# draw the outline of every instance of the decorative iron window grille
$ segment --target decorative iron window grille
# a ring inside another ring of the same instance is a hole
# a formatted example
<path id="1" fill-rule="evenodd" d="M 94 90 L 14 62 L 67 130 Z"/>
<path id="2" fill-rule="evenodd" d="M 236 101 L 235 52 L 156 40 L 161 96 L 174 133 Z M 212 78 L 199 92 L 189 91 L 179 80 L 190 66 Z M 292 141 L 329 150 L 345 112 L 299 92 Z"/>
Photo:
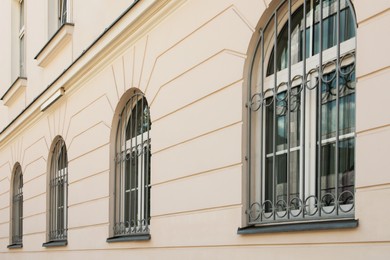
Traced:
<path id="1" fill-rule="evenodd" d="M 12 207 L 11 230 L 11 245 L 8 247 L 12 247 L 16 245 L 22 245 L 23 229 L 23 178 L 22 171 L 21 167 L 19 163 L 17 163 L 14 168 L 14 173 L 12 192 Z"/>
<path id="2" fill-rule="evenodd" d="M 49 185 L 50 189 L 49 198 L 49 234 L 48 232 L 49 241 L 63 241 L 67 240 L 68 224 L 68 164 L 67 151 L 64 140 L 62 138 L 58 138 L 53 149 L 51 158 L 50 179 Z"/>
<path id="3" fill-rule="evenodd" d="M 247 152 L 249 185 L 248 190 L 248 223 L 252 225 L 260 224 L 321 219 L 350 218 L 354 217 L 355 141 L 355 56 L 356 42 L 355 38 L 356 24 L 353 10 L 349 0 L 307 0 L 303 1 L 283 0 L 278 6 L 260 31 L 260 35 L 252 62 L 248 94 L 248 148 Z"/>
<path id="4" fill-rule="evenodd" d="M 150 217 L 150 160 L 151 154 L 150 149 L 151 145 L 149 132 L 151 127 L 149 108 L 146 98 L 140 93 L 135 93 L 128 101 L 120 114 L 116 137 L 115 174 L 115 222 L 113 226 L 114 236 L 140 235 L 149 233 Z"/>

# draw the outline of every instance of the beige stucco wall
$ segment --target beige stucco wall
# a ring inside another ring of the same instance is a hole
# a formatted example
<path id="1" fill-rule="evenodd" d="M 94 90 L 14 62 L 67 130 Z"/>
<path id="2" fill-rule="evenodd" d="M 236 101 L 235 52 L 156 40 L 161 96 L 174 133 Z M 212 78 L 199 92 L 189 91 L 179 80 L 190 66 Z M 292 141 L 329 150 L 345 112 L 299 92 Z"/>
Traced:
<path id="1" fill-rule="evenodd" d="M 363 0 L 354 1 L 358 21 L 357 42 L 357 80 L 356 217 L 359 221 L 359 227 L 351 230 L 333 230 L 251 235 L 237 235 L 237 229 L 244 221 L 245 196 L 243 191 L 245 179 L 243 168 L 243 125 L 246 54 L 251 52 L 251 40 L 259 20 L 270 1 L 248 0 L 178 0 L 164 1 L 142 0 L 68 70 L 17 119 L 0 134 L 0 259 L 123 259 L 131 257 L 139 259 L 239 259 L 243 258 L 294 259 L 388 259 L 390 255 L 390 230 L 386 217 L 390 213 L 386 206 L 390 186 L 387 148 L 390 144 L 390 117 L 388 103 L 390 72 L 389 52 L 390 36 L 386 32 L 390 23 L 390 3 L 386 0 L 377 0 L 370 4 Z M 152 156 L 151 241 L 106 243 L 109 234 L 110 164 L 110 135 L 115 108 L 123 93 L 133 87 L 138 87 L 145 95 L 150 104 L 152 123 Z M 63 72 L 132 1 L 93 1 L 73 0 L 74 33 L 71 40 L 45 68 L 38 66 L 34 57 L 47 41 L 47 32 L 44 17 L 44 0 L 27 2 L 27 82 L 26 95 L 28 104 Z M 69 162 L 69 234 L 67 247 L 45 248 L 41 244 L 46 241 L 46 201 L 47 161 L 51 143 L 57 135 L 62 135 L 67 145 Z M 24 175 L 23 249 L 6 249 L 9 243 L 10 193 L 11 170 L 16 162 L 20 162 Z M 0 51 L 6 61 L 0 64 L 0 94 L 4 94 L 12 82 L 9 66 L 11 57 L 4 49 L 9 48 L 9 43 L 0 41 Z M 38 107 L 59 87 L 65 87 L 65 95 L 42 113 Z M 0 26 L 9 35 L 7 6 L 8 0 L 0 1 L 0 21 Z M 0 130 L 9 124 L 8 108 L 0 104 Z M 88 9 L 91 4 L 97 8 Z"/>

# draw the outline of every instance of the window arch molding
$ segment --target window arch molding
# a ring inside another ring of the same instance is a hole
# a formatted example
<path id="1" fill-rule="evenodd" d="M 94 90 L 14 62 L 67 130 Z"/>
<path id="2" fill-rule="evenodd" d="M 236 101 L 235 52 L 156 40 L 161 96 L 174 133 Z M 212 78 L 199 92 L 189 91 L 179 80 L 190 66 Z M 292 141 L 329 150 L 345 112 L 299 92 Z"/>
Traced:
<path id="1" fill-rule="evenodd" d="M 257 29 L 251 40 L 245 70 L 246 77 L 244 93 L 246 108 L 244 117 L 244 124 L 247 135 L 243 139 L 245 150 L 243 157 L 245 162 L 246 179 L 243 183 L 246 193 L 244 225 L 260 226 L 264 224 L 290 222 L 297 220 L 354 218 L 354 180 L 355 96 L 356 19 L 352 3 L 348 0 L 285 0 L 271 2 L 258 23 Z M 326 168 L 324 164 L 329 164 L 336 169 L 349 166 L 353 170 L 343 169 L 338 175 Z M 284 107 L 287 112 L 282 116 L 278 111 L 284 106 L 280 103 L 285 103 Z M 323 163 L 324 155 L 336 158 Z M 335 98 L 324 98 L 326 90 Z M 351 187 L 339 185 L 347 179 Z M 338 148 L 333 150 L 325 145 L 331 144 Z M 299 112 L 292 112 L 294 102 Z M 286 36 L 283 40 L 283 30 L 287 31 Z M 353 148 L 344 150 L 343 145 Z M 345 198 L 350 198 L 347 202 L 341 202 Z M 348 120 L 348 127 L 342 120 Z M 309 97 L 309 92 L 317 92 Z M 325 122 L 324 118 L 329 118 L 330 122 Z M 322 184 L 331 181 L 332 185 Z M 285 157 L 283 163 L 279 157 Z M 338 109 L 329 108 L 334 106 Z"/>
<path id="2" fill-rule="evenodd" d="M 46 204 L 47 202 L 46 219 L 46 236 L 47 242 L 43 243 L 42 247 L 66 246 L 68 242 L 68 187 L 69 183 L 68 170 L 68 157 L 66 144 L 62 136 L 59 135 L 54 138 L 49 151 L 47 170 L 47 187 L 46 191 L 47 197 Z"/>
<path id="3" fill-rule="evenodd" d="M 13 168 L 12 173 L 11 179 L 10 200 L 11 209 L 10 214 L 10 244 L 7 248 L 19 248 L 23 246 L 23 175 L 21 166 L 19 162 L 16 162 Z"/>
<path id="4" fill-rule="evenodd" d="M 150 111 L 147 99 L 143 93 L 137 88 L 131 88 L 124 93 L 120 99 L 114 113 L 110 137 L 110 194 L 109 213 L 110 221 L 108 242 L 139 240 L 146 240 L 150 239 L 149 227 L 150 225 L 150 178 L 151 158 L 150 143 L 151 139 L 150 134 L 151 123 L 150 118 Z"/>

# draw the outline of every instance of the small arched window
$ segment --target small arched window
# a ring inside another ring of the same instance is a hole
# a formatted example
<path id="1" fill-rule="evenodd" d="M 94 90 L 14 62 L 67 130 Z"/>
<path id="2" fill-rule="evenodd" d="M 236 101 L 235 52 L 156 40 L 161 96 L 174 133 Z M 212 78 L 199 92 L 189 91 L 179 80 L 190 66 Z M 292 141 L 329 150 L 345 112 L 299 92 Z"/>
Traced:
<path id="1" fill-rule="evenodd" d="M 150 137 L 149 133 L 151 125 L 149 109 L 147 101 L 142 93 L 136 92 L 130 98 L 125 105 L 119 116 L 115 144 L 115 201 L 113 233 L 115 237 L 124 237 L 122 236 L 135 237 L 140 234 L 145 239 L 150 238 L 149 232 L 150 218 Z"/>
<path id="2" fill-rule="evenodd" d="M 11 205 L 11 243 L 7 248 L 15 248 L 22 247 L 23 229 L 23 179 L 22 170 L 20 164 L 16 163 L 14 167 L 13 174 L 12 192 Z"/>
<path id="3" fill-rule="evenodd" d="M 251 67 L 251 74 L 248 92 L 248 176 L 249 180 L 248 195 L 248 223 L 258 225 L 274 222 L 286 222 L 319 219 L 331 219 L 350 218 L 354 216 L 355 134 L 355 39 L 356 25 L 353 10 L 349 0 L 311 0 L 301 1 L 285 0 L 279 4 L 262 28 Z"/>
<path id="4" fill-rule="evenodd" d="M 50 156 L 49 181 L 49 189 L 48 200 L 49 204 L 48 219 L 48 242 L 44 243 L 43 246 L 61 246 L 67 244 L 68 232 L 68 159 L 66 145 L 62 137 L 57 137 L 54 142 Z"/>

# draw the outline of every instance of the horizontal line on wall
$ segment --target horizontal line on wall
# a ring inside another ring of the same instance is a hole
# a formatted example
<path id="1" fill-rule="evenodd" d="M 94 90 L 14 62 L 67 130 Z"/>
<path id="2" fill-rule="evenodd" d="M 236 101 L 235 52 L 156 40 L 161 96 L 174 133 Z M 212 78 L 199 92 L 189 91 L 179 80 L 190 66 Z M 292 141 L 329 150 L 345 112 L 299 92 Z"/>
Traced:
<path id="1" fill-rule="evenodd" d="M 199 135 L 185 140 L 174 144 L 163 148 L 159 150 L 155 151 L 152 152 L 152 156 L 161 152 L 169 149 L 183 144 L 188 143 L 192 141 L 200 138 L 211 134 L 227 128 L 238 125 L 238 124 L 242 124 L 242 121 L 238 121 L 213 130 Z"/>
<path id="2" fill-rule="evenodd" d="M 46 235 L 46 231 L 39 231 L 39 232 L 23 233 L 23 237 L 28 236 L 30 236 L 42 234 Z M 44 241 L 40 242 L 38 242 L 39 247 L 41 247 L 43 242 L 46 242 Z"/>
<path id="3" fill-rule="evenodd" d="M 83 204 L 87 204 L 92 202 L 101 200 L 105 199 L 109 199 L 109 198 L 108 194 L 107 196 L 104 196 L 88 200 L 87 200 L 80 202 L 72 204 L 70 204 L 69 203 L 68 208 L 79 206 Z M 68 200 L 69 202 L 69 199 Z"/>
<path id="4" fill-rule="evenodd" d="M 152 183 L 152 187 L 159 186 L 164 184 L 171 183 L 176 181 L 185 179 L 189 179 L 193 177 L 202 176 L 200 175 L 205 175 L 208 173 L 214 173 L 214 172 L 226 169 L 233 168 L 237 166 L 242 166 L 242 164 L 241 162 L 237 162 L 237 163 L 232 164 L 216 168 L 211 169 L 204 171 L 199 172 L 190 174 L 188 175 L 172 179 L 171 179 L 157 183 Z"/>
<path id="5" fill-rule="evenodd" d="M 78 252 L 117 251 L 121 251 L 125 250 L 130 252 L 132 250 L 141 250 L 145 251 L 150 250 L 155 250 L 190 249 L 222 249 L 245 248 L 272 248 L 289 247 L 289 248 L 296 247 L 319 246 L 333 247 L 354 246 L 368 245 L 377 246 L 390 246 L 390 241 L 357 241 L 355 242 L 334 242 L 312 243 L 286 243 L 264 244 L 232 244 L 210 245 L 196 245 L 188 246 L 190 245 L 176 246 L 153 246 L 149 243 L 131 243 L 131 246 L 136 245 L 138 246 L 131 247 L 127 246 L 130 244 L 126 243 L 121 247 L 111 247 L 101 248 L 79 249 L 72 249 L 61 247 L 59 247 L 53 250 L 46 250 L 39 245 L 39 250 L 24 250 L 16 252 L 19 254 L 24 254 L 33 253 L 37 254 L 42 253 L 48 254 L 53 253 L 53 254 L 61 252 Z M 10 251 L 4 251 L 0 253 L 1 254 L 10 254 Z M 8 237 L 2 239 L 8 238 Z"/>
<path id="6" fill-rule="evenodd" d="M 46 215 L 46 211 L 42 211 L 42 212 L 37 213 L 25 216 L 23 216 L 23 220 L 26 219 L 34 217 L 41 215 Z"/>
<path id="7" fill-rule="evenodd" d="M 1 193 L 0 192 L 0 196 L 2 196 L 6 194 L 9 194 L 10 190 L 11 189 L 9 189 L 5 191 Z"/>
<path id="8" fill-rule="evenodd" d="M 23 198 L 24 203 L 25 202 L 36 198 L 43 195 L 46 195 L 46 191 L 43 192 L 38 194 L 37 194 L 31 197 L 25 198 L 24 199 L 25 195 Z"/>
<path id="9" fill-rule="evenodd" d="M 364 79 L 369 78 L 376 76 L 378 75 L 376 74 L 380 74 L 388 71 L 389 69 L 390 71 L 390 66 L 388 66 L 375 70 L 363 75 L 360 75 L 357 79 L 358 82 L 362 80 L 366 80 Z M 359 89 L 359 84 L 358 87 Z"/>
<path id="10" fill-rule="evenodd" d="M 0 212 L 1 211 L 5 209 L 8 209 L 9 207 L 9 203 L 8 206 L 6 206 L 2 208 L 0 208 Z M 0 222 L 0 224 L 1 224 L 1 223 Z"/>
<path id="11" fill-rule="evenodd" d="M 370 20 L 373 20 L 379 18 L 384 14 L 386 14 L 389 10 L 390 12 L 390 8 L 388 8 L 380 12 L 368 17 L 363 20 L 359 21 L 358 25 L 360 26 L 364 26 L 365 24 L 370 22 Z"/>
<path id="12" fill-rule="evenodd" d="M 357 186 L 356 189 L 358 191 L 366 192 L 367 191 L 374 191 L 379 190 L 390 189 L 390 183 L 381 183 L 383 184 L 378 184 L 362 186 Z"/>
<path id="13" fill-rule="evenodd" d="M 102 120 L 94 124 L 89 126 L 88 128 L 84 129 L 80 132 L 79 132 L 73 136 L 71 140 L 69 141 L 68 150 L 69 151 L 71 149 L 73 141 L 80 137 L 82 135 L 93 129 L 102 125 L 103 126 L 108 127 L 106 128 L 111 129 L 111 127 L 110 126 L 106 124 L 106 122 Z M 94 149 L 98 148 L 99 147 L 103 146 L 109 143 L 110 142 L 106 142 L 102 144 L 95 148 Z M 68 136 L 65 138 L 69 138 Z"/>
<path id="14" fill-rule="evenodd" d="M 109 169 L 105 169 L 105 170 L 93 173 L 89 175 L 84 177 L 71 182 L 69 182 L 69 185 L 77 183 L 88 179 L 99 175 L 105 173 L 109 173 Z"/>
<path id="15" fill-rule="evenodd" d="M 390 127 L 390 124 L 386 124 L 386 125 L 376 127 L 368 129 L 362 130 L 356 133 L 357 137 L 362 136 L 360 135 L 372 134 L 378 131 L 384 130 L 389 127 Z M 370 133 L 371 132 L 373 133 Z"/>
<path id="16" fill-rule="evenodd" d="M 158 219 L 159 218 L 172 217 L 176 216 L 191 215 L 196 213 L 200 213 L 200 214 L 209 212 L 225 210 L 238 208 L 242 207 L 242 204 L 230 204 L 232 205 L 228 205 L 213 207 L 199 209 L 184 211 L 171 213 L 156 215 L 151 216 L 151 220 L 152 222 L 154 218 Z"/>
<path id="17" fill-rule="evenodd" d="M 158 55 L 155 59 L 155 61 L 152 67 L 151 73 L 146 85 L 145 93 L 147 92 L 151 79 L 151 75 L 152 75 L 156 66 L 156 65 L 161 57 L 168 54 L 171 50 L 173 50 L 183 43 L 191 37 L 195 35 L 199 32 L 204 28 L 229 11 L 233 11 L 234 13 L 233 6 L 234 5 L 229 5 L 224 9 L 222 10 L 218 13 L 210 18 L 183 37 L 182 37 L 177 41 Z M 150 101 L 152 105 L 155 98 L 155 97 Z M 163 84 L 167 84 L 169 82 L 167 82 Z M 157 96 L 158 91 L 155 95 Z"/>
<path id="18" fill-rule="evenodd" d="M 100 146 L 96 147 L 91 150 L 87 152 L 77 156 L 78 157 L 71 158 L 73 159 L 68 160 L 68 164 L 76 160 L 81 158 L 82 157 L 87 155 L 97 150 L 99 150 L 99 149 L 109 145 L 110 143 L 108 142 Z M 106 155 L 109 156 L 109 154 Z"/>
<path id="19" fill-rule="evenodd" d="M 46 175 L 46 171 L 42 173 L 41 173 L 34 177 L 26 181 L 23 181 L 23 185 L 24 185 L 33 181 L 34 180 L 35 180 L 45 175 Z M 25 176 L 25 174 L 22 175 Z"/>
<path id="20" fill-rule="evenodd" d="M 189 103 L 183 106 L 164 115 L 152 121 L 152 125 L 153 124 L 169 116 L 187 108 L 208 98 L 226 90 L 227 89 L 231 87 L 234 87 L 234 85 L 238 84 L 238 83 L 243 81 L 243 79 L 241 78 L 225 86 L 223 86 L 216 90 L 212 92 L 208 93 L 208 94 Z"/>
<path id="21" fill-rule="evenodd" d="M 100 227 L 105 226 L 108 228 L 109 226 L 109 222 L 107 221 L 108 222 L 97 223 L 89 225 L 78 226 L 72 227 L 68 227 L 68 231 L 79 230 L 86 228 L 96 227 Z"/>
<path id="22" fill-rule="evenodd" d="M 177 75 L 163 84 L 159 87 L 150 104 L 151 108 L 153 104 L 160 92 L 162 90 L 169 84 L 179 79 L 183 76 L 187 75 L 196 69 L 218 57 L 219 55 L 224 54 L 228 54 L 239 57 L 245 59 L 246 57 L 245 58 L 246 55 L 233 50 L 227 49 L 223 49 L 219 51 L 206 58 L 200 62 L 191 67 Z M 225 86 L 221 86 L 220 88 L 225 88 L 233 84 L 234 83 L 231 83 Z M 174 112 L 171 112 L 161 117 L 156 119 L 157 120 L 170 114 Z M 244 79 L 240 78 L 235 81 L 236 82 L 242 81 Z M 212 92 L 207 95 L 214 93 Z M 179 108 L 175 111 L 180 110 Z M 192 102 L 193 103 L 196 101 Z"/>

